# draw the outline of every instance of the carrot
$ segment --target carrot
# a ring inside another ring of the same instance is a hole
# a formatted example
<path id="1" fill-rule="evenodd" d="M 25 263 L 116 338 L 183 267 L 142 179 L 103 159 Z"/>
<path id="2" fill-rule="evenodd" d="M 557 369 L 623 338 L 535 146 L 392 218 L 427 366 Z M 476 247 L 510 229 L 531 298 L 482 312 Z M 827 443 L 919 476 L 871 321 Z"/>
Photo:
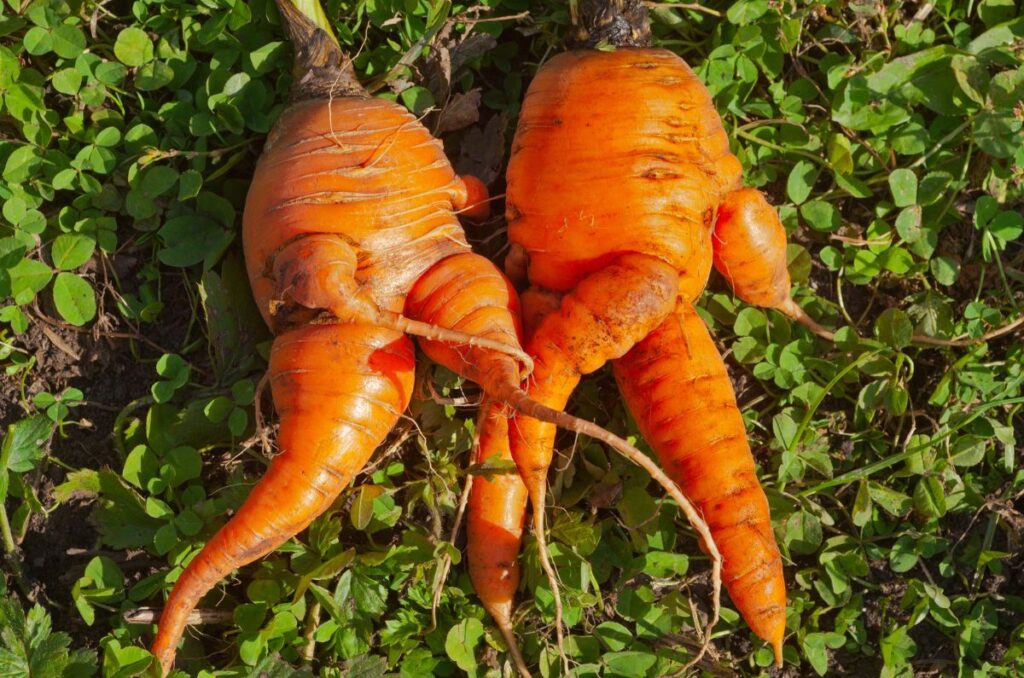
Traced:
<path id="1" fill-rule="evenodd" d="M 723 581 L 737 607 L 756 634 L 772 643 L 777 658 L 781 657 L 786 601 L 781 558 L 773 534 L 767 500 L 759 484 L 740 412 L 723 362 L 705 326 L 692 307 L 681 303 L 670 317 L 614 365 L 614 374 L 624 399 L 641 432 L 669 474 L 706 519 L 725 563 Z"/>
<path id="2" fill-rule="evenodd" d="M 549 407 L 561 410 L 581 377 L 611 361 L 627 405 L 667 472 L 709 524 L 713 538 L 702 537 L 702 547 L 721 549 L 725 586 L 752 630 L 770 643 L 780 664 L 785 626 L 785 590 L 780 556 L 770 527 L 767 502 L 754 474 L 754 465 L 725 366 L 692 306 L 704 289 L 713 263 L 743 299 L 797 316 L 802 313 L 789 297 L 785 231 L 761 193 L 741 186 L 741 171 L 707 89 L 676 54 L 651 47 L 647 11 L 640 0 L 584 0 L 571 4 L 571 50 L 555 56 L 540 69 L 525 96 L 507 175 L 507 214 L 511 251 L 505 267 L 510 276 L 528 279 L 528 324 L 535 328 L 524 347 L 536 361 L 527 394 Z M 516 416 L 510 446 L 530 496 L 538 539 L 542 541 L 546 473 L 551 460 L 555 430 L 549 424 Z"/>
<path id="3" fill-rule="evenodd" d="M 494 621 L 509 647 L 514 662 L 522 677 L 530 675 L 518 646 L 512 624 L 515 595 L 521 575 L 518 557 L 521 545 L 527 498 L 525 486 L 519 476 L 515 473 L 473 478 L 467 513 L 467 557 L 469 574 L 477 595 Z M 481 407 L 476 463 L 480 464 L 493 459 L 512 462 L 508 439 L 508 420 L 499 403 Z"/>
<path id="4" fill-rule="evenodd" d="M 467 193 L 466 206 L 459 211 L 460 216 L 476 221 L 482 221 L 488 219 L 491 214 L 490 198 L 488 190 L 485 184 L 478 178 L 471 176 L 462 177 Z"/>
<path id="5" fill-rule="evenodd" d="M 189 613 L 213 585 L 235 569 L 270 553 L 327 509 L 365 463 L 408 404 L 413 389 L 414 355 L 411 340 L 394 330 L 355 325 L 302 327 L 275 338 L 269 369 L 269 378 L 280 421 L 278 444 L 281 451 L 235 515 L 207 543 L 179 577 L 165 605 L 152 649 L 165 674 L 169 673 Z"/>
<path id="6" fill-rule="evenodd" d="M 571 416 L 561 411 L 565 401 L 555 398 L 546 403 L 543 394 L 528 394 L 518 387 L 516 365 L 509 355 L 489 356 L 476 347 L 454 346 L 446 342 L 428 340 L 420 342 L 424 352 L 436 362 L 480 384 L 489 397 L 509 405 L 523 416 L 516 419 L 519 427 L 542 426 L 553 442 L 555 426 L 589 436 L 604 443 L 646 470 L 678 503 L 690 522 L 708 545 L 713 564 L 714 613 L 717 620 L 721 558 L 713 542 L 709 528 L 675 483 L 644 454 L 624 440 L 591 423 Z M 461 255 L 448 260 L 420 277 L 407 298 L 407 312 L 425 322 L 451 328 L 457 332 L 513 342 L 518 336 L 518 322 L 510 328 L 500 322 L 510 308 L 519 316 L 518 299 L 510 283 L 485 260 L 473 255 Z M 534 514 L 542 565 L 552 585 L 556 610 L 556 629 L 559 651 L 568 672 L 561 623 L 561 602 L 543 535 L 543 513 L 535 510 Z M 484 563 L 507 559 L 511 541 L 476 543 L 479 532 L 469 532 L 470 562 L 482 559 Z M 516 459 L 517 465 L 535 506 L 544 506 L 544 476 L 539 480 Z M 526 508 L 512 497 L 500 498 L 499 492 L 512 492 L 515 484 L 503 483 L 489 489 L 492 500 L 519 507 L 519 513 L 506 516 L 508 522 L 522 521 Z M 633 309 L 624 304 L 625 314 L 610 321 L 594 319 L 596 327 L 590 328 L 593 338 L 607 327 L 629 327 L 642 304 Z M 601 294 L 603 284 L 617 290 L 619 269 L 609 270 L 610 279 L 600 279 L 582 287 L 586 298 Z M 474 292 L 489 276 L 495 287 L 504 286 L 506 296 L 482 297 Z M 529 319 L 552 301 L 549 295 L 528 295 L 530 306 L 525 315 Z M 632 265 L 664 270 L 664 265 L 644 257 L 626 258 L 625 269 Z M 493 592 L 486 581 L 481 580 L 483 587 L 477 591 L 486 607 L 491 604 Z M 661 298 L 650 303 L 666 303 L 663 299 L 671 297 L 672 281 L 667 279 L 661 290 Z M 619 338 L 620 345 L 632 344 L 641 337 L 633 328 L 625 331 L 633 339 Z M 505 622 L 500 613 L 492 615 L 504 635 L 508 638 Z M 482 505 L 476 504 L 468 512 L 468 522 L 473 523 Z M 445 265 L 448 261 L 462 261 L 458 269 Z M 650 287 L 652 283 L 642 275 L 633 275 Z M 525 666 L 517 662 L 517 668 L 526 677 Z M 586 343 L 585 332 L 580 332 L 581 341 Z M 510 643 L 514 657 L 518 648 Z"/>
<path id="7" fill-rule="evenodd" d="M 727 280 L 738 297 L 751 304 L 775 309 L 796 320 L 818 335 L 831 340 L 834 336 L 810 317 L 790 296 L 791 282 L 787 265 L 786 234 L 777 214 L 760 191 L 748 188 L 741 188 L 726 195 L 719 206 L 714 233 L 714 266 Z"/>
<path id="8" fill-rule="evenodd" d="M 479 183 L 456 177 L 438 141 L 407 111 L 395 103 L 369 97 L 359 84 L 317 2 L 277 0 L 284 27 L 297 47 L 292 102 L 268 137 L 247 198 L 243 220 L 243 242 L 252 290 L 263 315 L 275 335 L 267 376 L 280 419 L 279 454 L 236 514 L 219 530 L 185 568 L 168 597 L 153 646 L 163 672 L 168 673 L 191 609 L 226 574 L 267 554 L 302 529 L 328 507 L 362 467 L 408 406 L 415 358 L 409 334 L 420 337 L 424 351 L 460 375 L 477 381 L 493 400 L 603 440 L 632 454 L 635 448 L 597 427 L 531 401 L 519 385 L 533 363 L 518 344 L 518 300 L 514 289 L 491 262 L 471 252 L 454 212 L 484 201 Z"/>

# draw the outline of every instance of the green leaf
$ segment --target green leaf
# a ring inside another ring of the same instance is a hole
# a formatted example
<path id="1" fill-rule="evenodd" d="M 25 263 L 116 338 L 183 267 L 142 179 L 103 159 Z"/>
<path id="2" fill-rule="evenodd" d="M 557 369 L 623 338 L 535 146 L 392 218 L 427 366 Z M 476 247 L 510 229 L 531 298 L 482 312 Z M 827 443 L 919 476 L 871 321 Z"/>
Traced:
<path id="1" fill-rule="evenodd" d="M 60 272 L 53 285 L 53 295 L 54 303 L 58 311 L 67 322 L 79 326 L 85 325 L 95 317 L 97 309 L 95 295 L 92 287 L 86 280 L 74 274 L 66 272 Z"/>
<path id="2" fill-rule="evenodd" d="M 19 305 L 27 304 L 49 283 L 53 275 L 52 269 L 44 264 L 36 260 L 30 259 L 23 259 L 15 266 L 9 270 L 11 295 Z"/>
<path id="3" fill-rule="evenodd" d="M 906 169 L 895 169 L 889 175 L 888 180 L 894 201 L 897 207 L 907 207 L 916 204 L 918 189 L 918 180 L 916 175 L 912 170 Z"/>
<path id="4" fill-rule="evenodd" d="M 932 110 L 943 115 L 955 115 L 961 110 L 953 98 L 956 79 L 948 77 L 951 70 L 951 59 L 958 51 L 950 45 L 938 45 L 892 60 L 876 72 L 866 77 L 866 82 L 869 88 L 878 94 L 899 96 L 914 104 L 923 104 Z"/>
<path id="5" fill-rule="evenodd" d="M 631 646 L 633 642 L 633 635 L 627 627 L 617 622 L 605 622 L 594 628 L 594 633 L 606 648 L 614 652 L 623 650 Z"/>
<path id="6" fill-rule="evenodd" d="M 913 325 L 907 316 L 902 310 L 895 308 L 889 308 L 880 314 L 875 323 L 875 335 L 881 341 L 894 348 L 899 349 L 910 345 L 913 333 Z"/>
<path id="7" fill-rule="evenodd" d="M 740 25 L 745 25 L 753 23 L 763 16 L 768 10 L 769 4 L 768 0 L 738 0 L 737 2 L 733 2 L 729 8 L 726 15 L 730 23 Z"/>
<path id="8" fill-rule="evenodd" d="M 988 27 L 994 26 L 1014 18 L 1015 12 L 1015 0 L 981 0 L 977 6 L 977 14 Z"/>
<path id="9" fill-rule="evenodd" d="M 976 603 L 964 620 L 961 629 L 959 639 L 959 647 L 961 654 L 965 657 L 976 659 L 981 657 L 986 644 L 995 634 L 999 627 L 999 618 L 998 613 L 990 599 L 984 598 Z"/>
<path id="10" fill-rule="evenodd" d="M 106 654 L 104 660 L 104 666 L 107 670 L 111 667 L 118 667 L 118 672 L 113 675 L 117 678 L 126 678 L 130 676 L 135 676 L 140 674 L 153 663 L 154 658 L 146 649 L 132 645 L 121 647 L 118 641 L 105 643 Z"/>
<path id="11" fill-rule="evenodd" d="M 174 511 L 167 503 L 155 497 L 151 496 L 146 499 L 145 509 L 148 516 L 155 518 L 162 519 L 169 519 L 174 517 Z"/>
<path id="12" fill-rule="evenodd" d="M 932 259 L 929 263 L 930 271 L 937 282 L 943 285 L 950 286 L 956 283 L 960 270 L 960 265 L 958 261 L 952 257 L 944 256 L 940 256 Z"/>
<path id="13" fill-rule="evenodd" d="M 817 231 L 828 232 L 833 232 L 838 230 L 841 225 L 841 219 L 838 210 L 831 204 L 827 202 L 819 200 L 814 200 L 800 205 L 800 214 L 810 227 Z"/>
<path id="14" fill-rule="evenodd" d="M 972 132 L 973 138 L 980 149 L 989 155 L 998 158 L 1011 158 L 1020 146 L 1020 134 L 1022 126 L 1021 120 L 1011 113 L 1002 111 L 982 111 L 973 118 Z"/>
<path id="15" fill-rule="evenodd" d="M 141 66 L 136 73 L 135 82 L 136 88 L 142 91 L 154 91 L 166 86 L 175 80 L 175 73 L 173 67 L 162 61 L 151 61 Z"/>
<path id="16" fill-rule="evenodd" d="M 77 57 L 82 53 L 86 46 L 86 40 L 85 36 L 81 30 L 75 26 L 67 24 L 62 24 L 54 29 L 52 36 L 52 49 L 59 56 L 66 59 L 73 59 Z"/>
<path id="17" fill-rule="evenodd" d="M 818 632 L 813 632 L 806 635 L 801 643 L 804 653 L 812 667 L 819 676 L 826 675 L 828 668 L 828 653 L 825 640 L 827 634 Z"/>
<path id="18" fill-rule="evenodd" d="M 648 522 L 658 510 L 657 504 L 646 489 L 641 487 L 630 486 L 623 493 L 617 505 L 618 510 L 625 525 L 631 528 L 636 528 Z"/>
<path id="19" fill-rule="evenodd" d="M 94 508 L 94 516 L 99 526 L 104 543 L 116 549 L 138 548 L 150 545 L 153 535 L 161 523 L 146 514 L 143 502 L 136 492 L 121 481 L 117 474 L 108 470 L 96 471 L 84 469 L 69 476 L 68 481 L 58 488 L 58 497 L 97 497 L 99 501 Z"/>
<path id="20" fill-rule="evenodd" d="M 483 625 L 479 619 L 470 617 L 464 619 L 455 625 L 448 631 L 445 642 L 445 652 L 452 661 L 463 670 L 469 672 L 475 670 L 478 664 L 475 654 L 476 647 L 483 636 Z"/>
<path id="21" fill-rule="evenodd" d="M 226 231 L 210 219 L 198 216 L 183 216 L 168 220 L 160 230 L 159 234 L 165 245 L 158 253 L 160 261 L 170 266 L 181 267 L 193 266 L 205 260 L 209 261 L 217 259 L 233 238 L 233 234 Z"/>
<path id="22" fill-rule="evenodd" d="M 3 440 L 7 461 L 6 468 L 17 473 L 24 473 L 32 470 L 35 466 L 45 455 L 44 448 L 53 431 L 53 424 L 46 416 L 39 415 L 22 419 L 10 425 Z"/>
<path id="23" fill-rule="evenodd" d="M 191 447 L 182 446 L 174 448 L 167 453 L 168 460 L 175 467 L 175 474 L 174 485 L 177 486 L 189 480 L 200 477 L 202 468 L 202 459 L 198 451 Z"/>
<path id="24" fill-rule="evenodd" d="M 881 483 L 868 481 L 867 488 L 872 500 L 876 501 L 885 512 L 894 517 L 900 517 L 906 514 L 910 509 L 912 505 L 909 497 L 900 492 L 894 490 Z"/>
<path id="25" fill-rule="evenodd" d="M 980 55 L 989 50 L 993 50 L 1011 44 L 1016 40 L 1024 36 L 1024 17 L 1019 16 L 1014 19 L 1006 21 L 991 28 L 975 38 L 966 46 L 966 51 L 972 54 Z"/>
<path id="26" fill-rule="evenodd" d="M 42 27 L 36 26 L 29 29 L 22 38 L 22 43 L 28 53 L 37 56 L 45 54 L 53 50 L 53 37 L 51 32 Z"/>
<path id="27" fill-rule="evenodd" d="M 849 175 L 854 171 L 853 150 L 850 140 L 844 134 L 834 133 L 829 138 L 827 149 L 829 162 L 836 174 L 843 175 Z"/>
<path id="28" fill-rule="evenodd" d="M 809 160 L 800 160 L 793 167 L 787 179 L 787 194 L 792 202 L 800 204 L 806 201 L 810 194 L 820 172 L 819 166 Z"/>
<path id="29" fill-rule="evenodd" d="M 114 52 L 117 58 L 125 65 L 131 67 L 138 67 L 151 60 L 154 55 L 152 42 L 148 34 L 140 28 L 129 26 L 119 33 L 114 46 Z"/>
<path id="30" fill-rule="evenodd" d="M 868 484 L 867 482 L 862 480 L 859 484 L 858 489 L 851 512 L 851 517 L 854 524 L 859 527 L 864 527 L 871 520 L 872 514 L 872 502 Z"/>
<path id="31" fill-rule="evenodd" d="M 182 534 L 188 536 L 193 536 L 199 533 L 203 526 L 203 521 L 194 511 L 186 509 L 176 516 L 174 520 L 174 524 L 177 530 Z"/>
<path id="32" fill-rule="evenodd" d="M 898 538 L 891 548 L 889 555 L 890 566 L 893 572 L 900 573 L 907 572 L 915 566 L 918 560 L 918 554 L 915 541 L 912 537 L 905 535 Z"/>
<path id="33" fill-rule="evenodd" d="M 976 436 L 968 435 L 960 438 L 954 443 L 950 460 L 955 465 L 959 467 L 970 467 L 979 464 L 984 458 L 987 446 L 987 439 Z"/>
<path id="34" fill-rule="evenodd" d="M 644 554 L 642 569 L 644 573 L 656 578 L 666 578 L 685 575 L 688 570 L 689 558 L 684 554 L 679 554 L 655 551 Z"/>
<path id="35" fill-rule="evenodd" d="M 1015 211 L 1004 211 L 997 215 L 988 225 L 988 231 L 993 235 L 1006 242 L 1011 242 L 1017 240 L 1024 232 L 1024 215 Z"/>
<path id="36" fill-rule="evenodd" d="M 788 518 L 784 524 L 784 540 L 790 551 L 797 554 L 806 555 L 816 552 L 820 546 L 823 538 L 822 528 L 820 519 L 814 514 L 804 510 L 800 510 Z"/>
<path id="37" fill-rule="evenodd" d="M 121 132 L 115 127 L 106 127 L 98 132 L 94 140 L 94 144 L 101 147 L 112 147 L 118 144 L 121 139 Z"/>
<path id="38" fill-rule="evenodd" d="M 86 567 L 84 571 L 84 576 L 89 578 L 93 584 L 93 588 L 108 589 L 118 589 L 123 587 L 124 579 L 124 574 L 117 564 L 110 558 L 103 556 L 99 556 L 91 559 Z"/>
<path id="39" fill-rule="evenodd" d="M 31 178 L 42 165 L 42 158 L 37 148 L 31 145 L 22 145 L 17 148 L 8 156 L 2 178 L 11 183 L 22 183 Z"/>
<path id="40" fill-rule="evenodd" d="M 896 230 L 904 242 L 911 244 L 919 242 L 923 236 L 922 225 L 923 210 L 920 206 L 914 205 L 905 208 L 901 211 L 896 220 L 895 225 Z"/>
<path id="41" fill-rule="evenodd" d="M 926 518 L 938 518 L 944 516 L 947 509 L 945 491 L 939 479 L 933 476 L 926 476 L 918 480 L 914 490 L 913 497 L 915 510 Z"/>
<path id="42" fill-rule="evenodd" d="M 201 173 L 191 169 L 184 172 L 180 175 L 179 185 L 178 200 L 183 201 L 196 197 L 201 189 L 203 181 Z"/>
<path id="43" fill-rule="evenodd" d="M 51 77 L 51 82 L 55 90 L 63 94 L 73 95 L 79 92 L 83 79 L 82 74 L 75 69 L 71 68 L 55 71 Z"/>
<path id="44" fill-rule="evenodd" d="M 435 106 L 435 101 L 433 96 L 429 90 L 424 87 L 418 86 L 413 86 L 402 91 L 400 98 L 403 104 L 415 115 L 422 115 L 429 109 Z"/>
<path id="45" fill-rule="evenodd" d="M 80 234 L 63 234 L 56 237 L 51 246 L 51 257 L 55 267 L 61 270 L 71 270 L 79 267 L 91 258 L 95 248 L 95 241 L 90 237 Z"/>
<path id="46" fill-rule="evenodd" d="M 178 179 L 178 172 L 172 168 L 164 165 L 154 165 L 149 167 L 142 173 L 139 187 L 142 193 L 146 198 L 151 199 L 158 197 L 166 192 L 175 185 Z"/>
<path id="47" fill-rule="evenodd" d="M 146 445 L 136 445 L 129 454 L 125 461 L 122 473 L 123 478 L 139 489 L 143 489 L 148 481 L 157 475 L 159 467 L 159 460 L 153 451 Z"/>
<path id="48" fill-rule="evenodd" d="M 357 492 L 350 511 L 350 519 L 354 527 L 359 530 L 365 530 L 369 525 L 374 516 L 374 500 L 379 497 L 385 494 L 386 488 L 379 485 L 370 485 L 361 485 Z"/>
<path id="49" fill-rule="evenodd" d="M 977 58 L 967 55 L 955 55 L 951 61 L 951 66 L 957 82 L 964 94 L 977 105 L 985 105 L 990 85 L 990 80 L 986 66 Z M 974 108 L 970 106 L 964 108 Z"/>
<path id="50" fill-rule="evenodd" d="M 172 523 L 168 523 L 161 526 L 154 532 L 152 545 L 158 554 L 163 555 L 170 552 L 178 543 L 178 538 L 176 529 Z"/>
<path id="51" fill-rule="evenodd" d="M 605 675 L 629 678 L 646 678 L 652 675 L 651 671 L 659 659 L 653 653 L 629 650 L 620 652 L 612 652 L 605 654 L 602 660 L 609 670 Z M 634 647 L 642 647 L 642 644 Z"/>

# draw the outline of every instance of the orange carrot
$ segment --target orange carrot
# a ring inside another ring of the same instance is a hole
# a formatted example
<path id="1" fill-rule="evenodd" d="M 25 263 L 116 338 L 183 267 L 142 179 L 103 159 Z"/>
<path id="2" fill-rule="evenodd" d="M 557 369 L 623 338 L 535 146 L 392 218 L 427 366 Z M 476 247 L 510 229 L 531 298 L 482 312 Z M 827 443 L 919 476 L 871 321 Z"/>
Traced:
<path id="1" fill-rule="evenodd" d="M 786 234 L 777 214 L 760 191 L 748 188 L 742 188 L 725 195 L 720 205 L 714 232 L 714 266 L 728 281 L 738 297 L 749 303 L 778 310 L 804 325 L 813 332 L 830 340 L 835 336 L 815 321 L 789 296 L 791 283 L 787 265 Z"/>
<path id="2" fill-rule="evenodd" d="M 207 543 L 179 577 L 165 605 L 152 651 L 168 674 L 189 613 L 212 586 L 235 569 L 271 552 L 326 510 L 366 462 L 408 404 L 413 389 L 414 359 L 412 341 L 394 330 L 354 325 L 301 327 L 275 338 L 269 369 L 269 378 L 280 421 L 277 446 L 282 450 L 236 514 Z"/>
<path id="3" fill-rule="evenodd" d="M 515 595 L 521 576 L 518 558 L 521 544 L 527 497 L 525 486 L 519 476 L 515 473 L 473 478 L 467 513 L 467 558 L 469 572 L 475 591 L 505 639 L 517 668 L 522 676 L 530 675 L 520 651 L 512 626 Z M 476 462 L 480 464 L 492 459 L 511 462 L 508 438 L 508 418 L 497 403 L 482 407 L 479 419 L 479 434 Z"/>
<path id="4" fill-rule="evenodd" d="M 414 362 L 409 334 L 421 337 L 424 350 L 460 375 L 477 381 L 494 400 L 603 440 L 632 454 L 635 448 L 593 425 L 534 403 L 520 388 L 522 373 L 533 364 L 518 343 L 518 301 L 514 290 L 491 262 L 471 252 L 454 212 L 482 199 L 479 184 L 456 177 L 438 141 L 407 111 L 395 103 L 369 97 L 359 84 L 317 2 L 278 0 L 283 23 L 297 49 L 292 102 L 269 135 L 247 198 L 243 222 L 243 241 L 250 280 L 259 308 L 275 334 L 268 374 L 280 420 L 279 455 L 240 509 L 187 566 L 168 597 L 152 649 L 165 673 L 169 671 L 189 613 L 209 590 L 230 571 L 260 558 L 300 531 L 335 501 L 408 405 Z"/>
<path id="5" fill-rule="evenodd" d="M 460 216 L 476 221 L 481 221 L 490 217 L 491 213 L 490 198 L 488 190 L 485 184 L 477 178 L 472 176 L 463 176 L 463 180 L 467 193 L 466 206 L 459 211 Z"/>
<path id="6" fill-rule="evenodd" d="M 772 530 L 767 500 L 757 480 L 743 421 L 723 362 L 700 317 L 687 304 L 680 304 L 672 315 L 625 356 L 614 363 L 614 373 L 624 399 L 642 433 L 669 474 L 706 519 L 725 563 L 723 581 L 735 604 L 758 636 L 771 641 L 777 658 L 781 658 L 786 599 L 781 559 Z"/>
<path id="7" fill-rule="evenodd" d="M 562 409 L 581 376 L 612 360 L 624 399 L 668 473 L 707 520 L 714 539 L 702 538 L 704 548 L 719 547 L 724 557 L 724 580 L 733 600 L 754 631 L 771 644 L 780 663 L 785 625 L 785 591 L 780 558 L 770 527 L 767 502 L 757 481 L 741 418 L 722 361 L 692 306 L 704 289 L 713 261 L 743 299 L 797 316 L 802 312 L 789 298 L 785 231 L 761 194 L 741 186 L 741 170 L 706 88 L 680 58 L 665 49 L 651 49 L 646 9 L 640 0 L 584 0 L 571 4 L 575 49 L 555 56 L 542 67 L 526 93 L 507 174 L 507 215 L 512 246 L 506 266 L 510 276 L 529 279 L 527 323 L 536 328 L 525 344 L 536 365 L 528 387 L 529 396 L 555 409 Z M 512 427 L 511 448 L 530 495 L 538 539 L 542 541 L 546 473 L 551 460 L 554 431 L 548 424 L 517 416 Z M 549 300 L 561 295 L 557 308 Z"/>

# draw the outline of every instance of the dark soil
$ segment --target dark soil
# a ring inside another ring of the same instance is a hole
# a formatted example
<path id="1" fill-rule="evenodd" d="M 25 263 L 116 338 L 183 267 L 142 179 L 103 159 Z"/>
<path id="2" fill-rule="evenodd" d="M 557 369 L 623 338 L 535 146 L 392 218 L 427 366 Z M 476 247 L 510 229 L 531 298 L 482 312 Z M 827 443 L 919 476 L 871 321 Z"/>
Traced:
<path id="1" fill-rule="evenodd" d="M 23 388 L 27 402 L 39 392 L 59 393 L 69 386 L 82 390 L 86 402 L 72 409 L 63 433 L 55 432 L 50 442 L 49 454 L 71 468 L 120 468 L 121 461 L 110 435 L 119 412 L 125 404 L 146 394 L 153 377 L 155 360 L 161 355 L 156 346 L 172 351 L 182 344 L 191 311 L 185 284 L 179 276 L 167 275 L 162 287 L 165 307 L 157 322 L 138 328 L 143 339 L 128 339 L 125 335 L 138 336 L 119 315 L 109 314 L 95 323 L 107 330 L 80 331 L 44 317 L 48 309 L 36 309 L 37 316 L 19 342 L 37 359 Z M 47 516 L 33 515 L 21 546 L 24 578 L 28 589 L 52 610 L 54 627 L 96 642 L 104 632 L 99 628 L 89 629 L 73 606 L 70 590 L 99 546 L 97 533 L 90 520 L 90 502 L 73 500 L 57 506 L 52 490 L 65 479 L 66 471 L 56 463 L 42 465 L 40 472 L 30 479 L 43 506 L 51 511 Z M 24 417 L 20 375 L 0 377 L 0 422 L 4 427 Z"/>

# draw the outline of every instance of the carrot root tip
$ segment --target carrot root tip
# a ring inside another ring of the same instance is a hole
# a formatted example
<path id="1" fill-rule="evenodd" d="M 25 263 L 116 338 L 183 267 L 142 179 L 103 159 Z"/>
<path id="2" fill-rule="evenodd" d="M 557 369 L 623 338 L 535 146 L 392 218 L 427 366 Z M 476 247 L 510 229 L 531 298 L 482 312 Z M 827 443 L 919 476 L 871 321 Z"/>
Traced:
<path id="1" fill-rule="evenodd" d="M 792 298 L 787 297 L 776 309 L 787 316 L 803 325 L 815 334 L 829 341 L 834 341 L 835 334 L 818 323 L 805 312 Z"/>

